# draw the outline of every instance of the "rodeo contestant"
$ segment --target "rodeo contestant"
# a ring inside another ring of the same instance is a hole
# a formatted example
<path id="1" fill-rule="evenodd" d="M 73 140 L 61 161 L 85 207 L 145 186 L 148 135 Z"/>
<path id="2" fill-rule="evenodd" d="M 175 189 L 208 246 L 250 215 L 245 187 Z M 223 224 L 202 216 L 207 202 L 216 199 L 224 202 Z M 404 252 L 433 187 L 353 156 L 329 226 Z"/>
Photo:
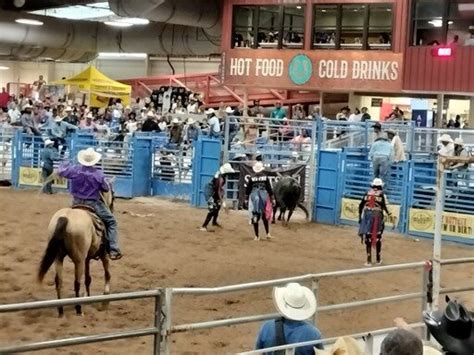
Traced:
<path id="1" fill-rule="evenodd" d="M 265 168 L 261 161 L 257 161 L 252 168 L 256 175 L 250 176 L 246 189 L 246 203 L 251 214 L 251 221 L 253 225 L 255 235 L 253 240 L 258 241 L 260 240 L 259 233 L 259 228 L 258 224 L 261 217 L 262 219 L 266 234 L 267 240 L 272 238 L 269 231 L 269 222 L 271 219 L 274 202 L 273 201 L 273 193 L 269 178 L 264 172 Z"/>
<path id="2" fill-rule="evenodd" d="M 226 179 L 226 174 L 232 173 L 236 172 L 229 163 L 225 163 L 227 164 L 222 165 L 215 175 L 206 187 L 204 192 L 208 205 L 208 209 L 209 211 L 203 224 L 200 230 L 205 232 L 209 230 L 207 227 L 212 218 L 212 225 L 216 227 L 222 227 L 217 223 L 218 214 L 222 205 L 225 209 L 224 194 L 224 187 Z"/>
<path id="3" fill-rule="evenodd" d="M 49 176 L 53 173 L 54 169 L 54 161 L 59 158 L 57 151 L 53 146 L 55 142 L 49 139 L 44 140 L 44 148 L 41 153 L 41 157 L 42 175 L 43 181 L 46 181 Z M 52 180 L 44 185 L 42 192 L 48 194 L 53 194 L 52 185 Z"/>
<path id="4" fill-rule="evenodd" d="M 109 243 L 109 255 L 111 260 L 119 260 L 122 256 L 118 244 L 117 227 L 117 223 L 113 214 L 101 199 L 100 194 L 101 191 L 109 191 L 110 187 L 103 172 L 94 166 L 101 160 L 101 154 L 97 152 L 92 148 L 79 151 L 77 158 L 80 165 L 76 165 L 72 166 L 67 163 L 61 165 L 58 170 L 58 175 L 71 180 L 71 186 L 70 190 L 73 197 L 73 205 L 86 205 L 92 207 L 97 215 L 101 218 L 105 225 L 107 231 L 106 236 Z"/>
<path id="5" fill-rule="evenodd" d="M 382 241 L 381 241 L 384 228 L 384 220 L 383 211 L 389 216 L 391 215 L 387 208 L 387 200 L 385 195 L 383 192 L 383 181 L 379 178 L 375 178 L 372 183 L 371 187 L 361 200 L 359 207 L 359 234 L 362 243 L 365 240 L 367 255 L 367 261 L 365 266 L 372 266 L 372 248 L 376 247 L 376 261 L 379 266 L 382 262 L 381 255 Z"/>

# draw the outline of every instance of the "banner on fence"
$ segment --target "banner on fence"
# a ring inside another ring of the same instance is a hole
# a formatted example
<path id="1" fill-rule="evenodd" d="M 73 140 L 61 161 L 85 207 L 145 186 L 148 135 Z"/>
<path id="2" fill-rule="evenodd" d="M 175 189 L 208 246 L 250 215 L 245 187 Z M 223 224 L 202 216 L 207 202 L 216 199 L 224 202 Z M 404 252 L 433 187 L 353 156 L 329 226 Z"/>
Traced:
<path id="1" fill-rule="evenodd" d="M 465 238 L 474 239 L 474 215 L 460 214 L 459 213 L 443 212 L 442 234 L 444 235 Z M 435 221 L 435 211 L 429 210 L 411 208 L 409 212 L 409 232 L 434 233 Z"/>
<path id="2" fill-rule="evenodd" d="M 341 211 L 340 218 L 344 220 L 355 221 L 353 222 L 358 222 L 359 218 L 359 208 L 360 200 L 346 198 L 342 198 L 341 205 Z M 385 225 L 393 228 L 393 220 L 394 220 L 398 223 L 400 215 L 400 205 L 388 205 L 388 209 L 391 213 L 393 218 L 392 220 L 386 219 Z"/>
<path id="3" fill-rule="evenodd" d="M 27 186 L 43 186 L 42 169 L 40 168 L 24 167 L 20 167 L 19 176 L 19 184 Z M 63 178 L 58 178 L 53 181 L 53 186 L 59 188 L 67 188 L 67 180 Z"/>
<path id="4" fill-rule="evenodd" d="M 266 170 L 265 172 L 270 178 L 272 186 L 274 185 L 274 182 L 278 180 L 280 176 L 291 176 L 298 180 L 299 183 L 303 190 L 301 198 L 303 198 L 305 194 L 305 171 L 306 165 L 301 165 L 293 168 L 283 169 L 278 169 Z M 247 184 L 249 177 L 255 174 L 253 171 L 251 166 L 244 164 L 240 164 L 239 190 L 239 206 L 243 207 L 245 199 L 245 192 Z"/>

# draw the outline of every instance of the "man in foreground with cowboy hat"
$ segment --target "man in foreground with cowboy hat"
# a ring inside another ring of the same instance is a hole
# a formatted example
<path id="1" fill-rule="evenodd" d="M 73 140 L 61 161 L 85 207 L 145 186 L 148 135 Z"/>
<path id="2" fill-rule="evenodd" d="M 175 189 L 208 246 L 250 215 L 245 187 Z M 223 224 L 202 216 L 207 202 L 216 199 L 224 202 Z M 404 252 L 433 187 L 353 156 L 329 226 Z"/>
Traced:
<path id="1" fill-rule="evenodd" d="M 112 260 L 119 260 L 122 256 L 118 244 L 117 227 L 117 223 L 113 214 L 100 198 L 100 191 L 109 191 L 111 187 L 107 181 L 103 172 L 94 166 L 101 160 L 101 154 L 97 152 L 92 148 L 89 148 L 79 151 L 77 158 L 80 165 L 76 165 L 72 166 L 67 163 L 61 165 L 58 170 L 58 175 L 71 181 L 70 191 L 73 197 L 73 205 L 86 205 L 92 207 L 97 215 L 101 218 L 105 225 L 107 230 L 106 237 L 108 241 L 108 249 L 109 255 Z"/>
<path id="2" fill-rule="evenodd" d="M 274 304 L 281 318 L 265 322 L 261 328 L 256 341 L 256 349 L 263 349 L 271 347 L 309 341 L 320 340 L 322 337 L 320 331 L 314 326 L 306 321 L 313 316 L 316 311 L 317 305 L 316 299 L 312 291 L 308 288 L 296 283 L 290 283 L 283 287 L 274 287 L 273 292 L 273 298 Z M 295 355 L 311 355 L 315 354 L 313 345 L 296 348 Z M 316 345 L 316 348 L 323 349 L 323 345 Z"/>
<path id="3" fill-rule="evenodd" d="M 221 227 L 217 220 L 221 206 L 225 208 L 224 195 L 225 191 L 224 188 L 227 174 L 234 173 L 235 171 L 229 163 L 226 163 L 219 168 L 215 175 L 205 188 L 204 194 L 208 204 L 208 213 L 204 222 L 200 230 L 205 232 L 209 231 L 208 226 L 212 218 L 212 225 L 216 227 Z"/>
<path id="4" fill-rule="evenodd" d="M 44 148 L 41 153 L 42 177 L 44 182 L 53 172 L 54 170 L 54 161 L 58 159 L 58 155 L 57 150 L 53 148 L 54 142 L 47 138 L 44 142 Z M 44 185 L 42 192 L 48 194 L 53 194 L 52 187 L 52 181 Z"/>

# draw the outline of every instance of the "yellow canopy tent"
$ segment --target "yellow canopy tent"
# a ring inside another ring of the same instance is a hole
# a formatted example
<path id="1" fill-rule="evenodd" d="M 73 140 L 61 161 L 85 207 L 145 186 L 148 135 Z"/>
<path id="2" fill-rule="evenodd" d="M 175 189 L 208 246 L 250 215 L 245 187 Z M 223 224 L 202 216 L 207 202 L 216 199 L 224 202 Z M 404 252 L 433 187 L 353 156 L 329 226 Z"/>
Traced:
<path id="1" fill-rule="evenodd" d="M 70 78 L 56 81 L 52 84 L 62 85 L 69 85 L 78 87 L 81 93 L 85 93 L 89 95 L 89 106 L 94 107 L 107 107 L 110 98 L 120 98 L 124 106 L 130 105 L 131 86 L 121 83 L 109 78 L 92 66 L 89 66 L 86 70 Z"/>

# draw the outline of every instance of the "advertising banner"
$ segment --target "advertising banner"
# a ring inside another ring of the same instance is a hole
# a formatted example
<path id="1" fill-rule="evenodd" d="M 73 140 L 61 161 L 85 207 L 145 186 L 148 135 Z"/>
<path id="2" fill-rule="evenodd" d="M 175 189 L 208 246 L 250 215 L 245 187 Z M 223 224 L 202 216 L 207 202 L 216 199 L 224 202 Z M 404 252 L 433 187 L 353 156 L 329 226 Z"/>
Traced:
<path id="1" fill-rule="evenodd" d="M 353 221 L 357 223 L 359 218 L 359 208 L 360 200 L 346 198 L 342 198 L 341 205 L 341 212 L 340 219 L 346 220 Z M 392 219 L 390 220 L 386 217 L 385 225 L 388 227 L 393 227 L 394 222 L 398 224 L 400 213 L 400 205 L 388 205 L 388 209 L 392 215 Z"/>
<path id="2" fill-rule="evenodd" d="M 443 235 L 464 238 L 474 239 L 474 215 L 460 214 L 459 213 L 443 212 L 442 236 Z M 409 232 L 417 232 L 434 234 L 435 222 L 435 211 L 431 210 L 419 209 L 411 208 L 409 212 Z"/>
<path id="3" fill-rule="evenodd" d="M 20 167 L 19 178 L 19 184 L 27 186 L 43 186 L 42 169 L 40 168 Z M 67 180 L 63 178 L 58 178 L 53 181 L 53 187 L 62 188 L 67 188 Z"/>
<path id="4" fill-rule="evenodd" d="M 370 51 L 284 51 L 272 49 L 244 50 L 240 49 L 233 49 L 228 51 L 222 56 L 221 71 L 223 76 L 224 84 L 235 86 L 251 86 L 275 88 L 291 88 L 295 87 L 303 89 L 345 90 L 397 92 L 402 89 L 402 74 L 403 54 L 399 53 Z"/>

